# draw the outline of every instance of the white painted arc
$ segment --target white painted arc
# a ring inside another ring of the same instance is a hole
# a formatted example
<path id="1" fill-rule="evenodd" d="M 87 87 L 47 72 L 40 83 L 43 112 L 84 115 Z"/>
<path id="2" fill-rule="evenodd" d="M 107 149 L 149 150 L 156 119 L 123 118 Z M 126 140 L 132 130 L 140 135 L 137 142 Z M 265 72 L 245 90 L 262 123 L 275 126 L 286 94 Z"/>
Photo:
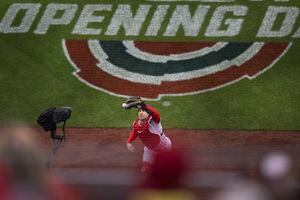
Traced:
<path id="1" fill-rule="evenodd" d="M 207 47 L 194 51 L 183 53 L 167 55 L 157 55 L 146 52 L 141 50 L 135 46 L 134 41 L 123 41 L 124 46 L 127 48 L 126 52 L 136 58 L 147 61 L 157 63 L 165 63 L 169 61 L 177 61 L 186 60 L 202 56 L 207 54 L 213 51 L 217 51 L 224 47 L 229 43 L 225 42 L 219 42 L 210 47 Z"/>

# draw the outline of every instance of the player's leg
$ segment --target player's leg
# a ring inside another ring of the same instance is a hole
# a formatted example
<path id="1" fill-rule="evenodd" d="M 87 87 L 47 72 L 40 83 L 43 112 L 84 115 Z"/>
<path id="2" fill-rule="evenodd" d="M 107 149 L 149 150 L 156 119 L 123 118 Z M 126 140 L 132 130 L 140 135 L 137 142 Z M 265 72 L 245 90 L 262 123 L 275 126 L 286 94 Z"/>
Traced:
<path id="1" fill-rule="evenodd" d="M 164 146 L 165 150 L 170 151 L 172 148 L 172 143 L 170 139 L 168 138 L 170 137 L 166 137 L 166 141 Z"/>
<path id="2" fill-rule="evenodd" d="M 160 144 L 154 149 L 155 152 L 160 151 L 170 151 L 172 148 L 172 143 L 170 139 L 171 138 L 169 138 L 164 135 L 161 138 Z"/>
<path id="3" fill-rule="evenodd" d="M 143 163 L 141 171 L 143 173 L 147 173 L 151 172 L 152 166 L 154 159 L 155 152 L 151 150 L 146 147 L 144 147 L 143 159 Z"/>

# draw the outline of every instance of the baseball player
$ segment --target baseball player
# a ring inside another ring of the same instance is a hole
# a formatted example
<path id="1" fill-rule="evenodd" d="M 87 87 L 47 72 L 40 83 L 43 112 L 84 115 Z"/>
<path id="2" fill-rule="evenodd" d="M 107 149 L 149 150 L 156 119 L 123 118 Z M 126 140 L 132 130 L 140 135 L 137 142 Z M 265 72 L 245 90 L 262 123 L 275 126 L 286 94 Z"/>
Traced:
<path id="1" fill-rule="evenodd" d="M 138 108 L 138 118 L 134 121 L 132 126 L 132 130 L 129 137 L 127 141 L 127 149 L 132 152 L 134 152 L 134 147 L 132 143 L 138 136 L 142 142 L 145 146 L 143 156 L 143 165 L 141 171 L 143 173 L 147 173 L 151 171 L 151 166 L 153 162 L 154 156 L 158 151 L 162 151 L 171 150 L 172 144 L 170 140 L 165 134 L 162 129 L 161 121 L 160 119 L 160 115 L 157 110 L 156 110 L 150 106 L 145 104 L 138 96 L 134 98 L 129 98 L 126 102 L 122 104 L 122 107 L 127 109 L 134 108 Z"/>

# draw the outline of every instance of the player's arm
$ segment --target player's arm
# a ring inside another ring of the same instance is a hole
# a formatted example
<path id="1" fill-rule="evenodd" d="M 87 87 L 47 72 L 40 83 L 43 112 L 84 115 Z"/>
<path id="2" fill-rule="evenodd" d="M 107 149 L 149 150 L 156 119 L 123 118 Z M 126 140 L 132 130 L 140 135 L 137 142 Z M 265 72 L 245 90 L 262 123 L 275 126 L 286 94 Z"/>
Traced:
<path id="1" fill-rule="evenodd" d="M 158 111 L 149 105 L 146 105 L 145 108 L 146 112 L 150 115 L 152 116 L 152 120 L 157 123 L 161 122 L 160 121 L 160 115 Z"/>
<path id="2" fill-rule="evenodd" d="M 127 141 L 127 144 L 126 145 L 128 150 L 132 152 L 134 152 L 134 148 L 132 144 L 131 143 L 137 138 L 137 134 L 135 132 L 133 128 L 132 130 L 129 137 Z"/>

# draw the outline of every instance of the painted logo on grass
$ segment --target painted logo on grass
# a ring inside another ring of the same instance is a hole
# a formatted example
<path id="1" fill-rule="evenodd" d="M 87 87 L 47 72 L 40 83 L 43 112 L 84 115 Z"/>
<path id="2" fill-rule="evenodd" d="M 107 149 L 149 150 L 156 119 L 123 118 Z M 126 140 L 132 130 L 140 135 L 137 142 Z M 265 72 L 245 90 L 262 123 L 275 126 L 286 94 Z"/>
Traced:
<path id="1" fill-rule="evenodd" d="M 262 42 L 246 43 L 235 43 L 219 42 L 215 43 L 195 42 L 191 43 L 185 42 L 148 42 L 126 41 L 72 40 L 64 40 L 63 44 L 65 52 L 69 60 L 76 69 L 74 73 L 81 81 L 90 86 L 113 95 L 126 97 L 131 96 L 139 96 L 150 99 L 157 99 L 165 95 L 183 95 L 199 93 L 214 90 L 236 82 L 244 78 L 253 79 L 268 69 L 282 57 L 291 44 L 289 43 L 266 43 Z"/>
<path id="2" fill-rule="evenodd" d="M 295 2 L 285 0 L 261 1 L 256 0 L 255 7 L 252 0 L 240 2 L 233 0 L 193 0 L 193 2 L 178 0 L 150 0 L 137 2 L 128 0 L 120 2 L 91 4 L 75 3 L 57 3 L 53 2 L 41 3 L 13 3 L 9 5 L 0 22 L 0 34 L 25 34 L 43 35 L 48 34 L 63 35 L 67 38 L 85 38 L 85 40 L 63 40 L 63 46 L 67 57 L 76 69 L 75 75 L 87 85 L 118 96 L 140 96 L 151 99 L 158 99 L 164 95 L 184 95 L 198 93 L 213 90 L 226 86 L 244 78 L 252 79 L 268 69 L 285 53 L 293 40 L 300 38 L 299 17 L 300 10 Z M 246 38 L 249 42 L 218 42 L 226 38 L 231 41 L 240 41 Z M 215 43 L 198 42 L 200 39 L 206 40 L 219 41 Z M 270 41 L 286 41 L 279 43 L 270 43 Z M 151 40 L 156 42 L 140 42 L 143 40 Z M 172 40 L 176 42 L 157 42 L 161 41 Z M 179 42 L 188 40 L 197 42 Z M 63 29 L 56 33 L 58 27 Z M 99 40 L 88 40 L 95 37 Z M 112 39 L 117 41 L 107 41 Z"/>

